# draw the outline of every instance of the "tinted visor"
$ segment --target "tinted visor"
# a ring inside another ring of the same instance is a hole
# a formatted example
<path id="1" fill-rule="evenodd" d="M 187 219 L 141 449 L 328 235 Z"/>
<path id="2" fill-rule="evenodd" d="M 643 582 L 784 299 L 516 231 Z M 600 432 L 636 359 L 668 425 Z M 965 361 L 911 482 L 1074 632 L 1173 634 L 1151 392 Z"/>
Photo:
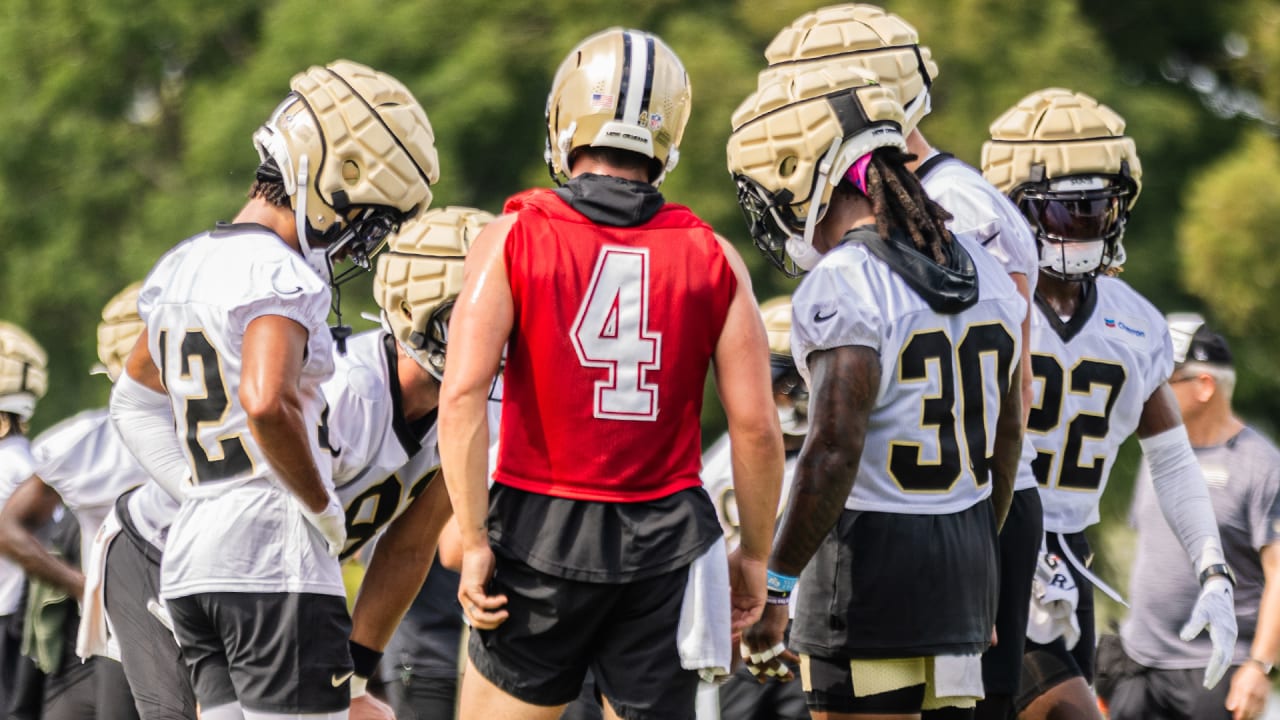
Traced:
<path id="1" fill-rule="evenodd" d="M 1114 238 L 1122 231 L 1126 214 L 1125 210 L 1130 190 L 1124 186 L 1113 186 L 1107 188 L 1077 192 L 1044 192 L 1032 190 L 1025 192 L 1018 203 L 1022 211 L 1044 237 L 1061 242 L 1088 241 Z"/>

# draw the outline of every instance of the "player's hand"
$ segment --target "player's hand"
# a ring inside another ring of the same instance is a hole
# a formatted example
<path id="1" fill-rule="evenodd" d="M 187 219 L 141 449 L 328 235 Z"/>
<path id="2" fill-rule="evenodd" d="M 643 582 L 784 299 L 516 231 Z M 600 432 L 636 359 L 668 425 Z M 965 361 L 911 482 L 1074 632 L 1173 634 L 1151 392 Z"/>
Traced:
<path id="1" fill-rule="evenodd" d="M 337 497 L 331 491 L 328 495 L 328 503 L 324 509 L 318 513 L 312 512 L 299 501 L 298 505 L 305 519 L 317 530 L 327 542 L 329 556 L 338 557 L 346 545 L 347 536 L 345 523 L 346 519 L 345 512 L 339 503 Z"/>
<path id="2" fill-rule="evenodd" d="M 1237 624 L 1234 609 L 1232 585 L 1225 576 L 1213 575 L 1205 582 L 1188 621 L 1180 633 L 1181 640 L 1189 641 L 1198 636 L 1207 626 L 1212 644 L 1212 653 L 1205 673 L 1204 688 L 1213 688 L 1221 679 L 1230 665 L 1237 637 Z"/>
<path id="3" fill-rule="evenodd" d="M 1226 709 L 1232 712 L 1232 720 L 1254 720 L 1263 716 L 1272 682 L 1255 662 L 1246 662 L 1239 667 L 1233 675 L 1225 704 Z"/>
<path id="4" fill-rule="evenodd" d="M 739 640 L 744 629 L 759 619 L 764 608 L 767 589 L 767 561 L 750 558 L 739 548 L 729 555 L 729 575 L 731 594 L 731 627 L 734 641 Z"/>
<path id="5" fill-rule="evenodd" d="M 458 594 L 458 600 L 469 623 L 475 628 L 485 630 L 492 630 L 504 622 L 508 616 L 507 610 L 503 609 L 507 602 L 506 595 L 490 595 L 486 589 L 493 575 L 495 567 L 495 558 L 491 548 L 487 544 L 480 547 L 464 551 Z"/>
<path id="6" fill-rule="evenodd" d="M 744 631 L 740 645 L 740 651 L 749 670 L 760 684 L 773 677 L 785 683 L 793 680 L 795 676 L 791 669 L 786 663 L 798 663 L 798 657 L 786 648 L 783 641 L 789 618 L 788 605 L 766 605 L 760 621 L 749 627 Z"/>
<path id="7" fill-rule="evenodd" d="M 396 720 L 395 713 L 389 705 L 368 694 L 364 694 L 351 700 L 348 716 L 350 720 Z"/>

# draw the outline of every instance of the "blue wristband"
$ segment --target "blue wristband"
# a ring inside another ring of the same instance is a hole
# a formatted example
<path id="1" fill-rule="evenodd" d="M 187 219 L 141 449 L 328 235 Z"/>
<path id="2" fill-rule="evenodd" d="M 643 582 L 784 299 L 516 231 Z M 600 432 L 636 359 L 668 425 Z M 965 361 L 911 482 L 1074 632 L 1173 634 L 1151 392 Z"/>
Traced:
<path id="1" fill-rule="evenodd" d="M 798 581 L 798 577 L 784 575 L 776 572 L 771 569 L 767 571 L 767 589 L 775 591 L 789 593 L 793 590 Z"/>

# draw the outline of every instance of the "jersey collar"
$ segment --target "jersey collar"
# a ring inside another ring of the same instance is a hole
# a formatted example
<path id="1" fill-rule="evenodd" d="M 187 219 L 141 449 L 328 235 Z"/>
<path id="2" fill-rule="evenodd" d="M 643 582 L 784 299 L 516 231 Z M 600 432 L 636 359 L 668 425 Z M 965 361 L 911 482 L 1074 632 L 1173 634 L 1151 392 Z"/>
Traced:
<path id="1" fill-rule="evenodd" d="M 1036 305 L 1049 325 L 1065 344 L 1076 336 L 1085 326 L 1092 316 L 1097 304 L 1097 294 L 1096 282 L 1086 282 L 1084 286 L 1082 299 L 1076 311 L 1068 321 L 1064 322 L 1050 304 L 1037 292 L 1034 298 Z"/>

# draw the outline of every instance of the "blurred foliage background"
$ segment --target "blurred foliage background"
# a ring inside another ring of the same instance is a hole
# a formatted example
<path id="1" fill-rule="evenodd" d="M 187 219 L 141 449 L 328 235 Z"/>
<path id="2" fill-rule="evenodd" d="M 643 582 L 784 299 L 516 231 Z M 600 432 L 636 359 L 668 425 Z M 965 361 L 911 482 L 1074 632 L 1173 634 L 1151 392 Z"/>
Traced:
<path id="1" fill-rule="evenodd" d="M 761 299 L 792 289 L 750 247 L 723 160 L 731 110 L 752 90 L 765 45 L 784 24 L 821 3 L 790 0 L 650 0 L 639 4 L 598 0 L 355 0 L 319 5 L 307 0 L 173 0 L 0 0 L 0 197 L 0 317 L 26 326 L 50 351 L 52 385 L 34 420 L 36 431 L 107 398 L 106 380 L 89 377 L 99 310 L 111 295 L 143 274 L 168 247 L 239 210 L 257 161 L 249 136 L 287 92 L 290 76 L 307 66 L 347 57 L 389 72 L 408 84 L 426 108 L 437 134 L 443 171 L 434 202 L 499 210 L 505 197 L 527 186 L 550 184 L 543 162 L 545 94 L 558 61 L 581 37 L 610 25 L 655 30 L 681 55 L 692 78 L 695 102 L 679 165 L 662 190 L 669 198 L 690 206 L 743 248 Z M 885 5 L 916 25 L 939 65 L 933 112 L 920 126 L 934 144 L 976 164 L 988 123 L 1024 95 L 1045 86 L 1063 86 L 1089 93 L 1123 114 L 1144 162 L 1144 187 L 1125 240 L 1129 258 L 1124 277 L 1164 311 L 1201 310 L 1229 336 L 1239 360 L 1238 408 L 1252 421 L 1274 431 L 1280 408 L 1280 326 L 1277 250 L 1280 246 L 1280 0 L 1040 0 L 893 0 Z M 1104 502 L 1104 530 L 1123 525 L 1137 452 L 1127 446 Z M 348 317 L 361 329 L 354 312 L 374 308 L 364 279 L 343 292 Z M 1103 569 L 1123 586 L 1124 542 L 1103 542 Z M 718 432 L 723 422 L 713 401 L 706 410 L 708 436 Z"/>

